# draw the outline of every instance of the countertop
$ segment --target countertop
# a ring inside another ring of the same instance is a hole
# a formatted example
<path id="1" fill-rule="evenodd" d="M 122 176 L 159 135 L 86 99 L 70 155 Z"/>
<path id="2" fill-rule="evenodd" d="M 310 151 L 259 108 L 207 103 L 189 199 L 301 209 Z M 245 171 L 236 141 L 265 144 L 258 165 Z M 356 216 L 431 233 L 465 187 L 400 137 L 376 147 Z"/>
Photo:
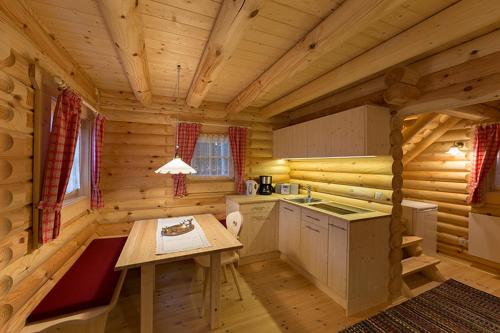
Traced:
<path id="1" fill-rule="evenodd" d="M 370 210 L 366 212 L 343 215 L 317 208 L 312 205 L 296 203 L 285 199 L 301 198 L 305 195 L 291 195 L 274 194 L 270 195 L 256 195 L 252 196 L 242 195 L 229 195 L 225 198 L 241 204 L 246 204 L 266 202 L 270 202 L 281 201 L 298 206 L 302 208 L 306 208 L 324 214 L 342 219 L 351 222 L 355 222 L 374 218 L 391 216 L 391 214 L 383 212 Z M 326 200 L 323 202 L 330 202 L 335 203 L 335 201 L 330 200 Z M 360 207 L 352 206 L 357 208 L 368 209 Z"/>

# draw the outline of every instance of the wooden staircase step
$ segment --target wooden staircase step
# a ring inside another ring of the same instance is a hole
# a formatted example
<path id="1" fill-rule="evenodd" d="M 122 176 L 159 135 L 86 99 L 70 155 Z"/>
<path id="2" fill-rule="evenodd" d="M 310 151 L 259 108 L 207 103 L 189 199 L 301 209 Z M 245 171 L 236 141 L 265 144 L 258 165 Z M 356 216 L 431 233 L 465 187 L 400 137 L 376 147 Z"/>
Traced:
<path id="1" fill-rule="evenodd" d="M 440 263 L 439 259 L 429 256 L 425 255 L 421 255 L 416 257 L 410 257 L 402 260 L 402 267 L 403 265 L 402 276 L 404 277 L 411 274 L 421 271 L 434 266 Z"/>
<path id="2" fill-rule="evenodd" d="M 423 239 L 421 237 L 415 236 L 403 236 L 402 247 L 403 248 L 419 244 Z"/>

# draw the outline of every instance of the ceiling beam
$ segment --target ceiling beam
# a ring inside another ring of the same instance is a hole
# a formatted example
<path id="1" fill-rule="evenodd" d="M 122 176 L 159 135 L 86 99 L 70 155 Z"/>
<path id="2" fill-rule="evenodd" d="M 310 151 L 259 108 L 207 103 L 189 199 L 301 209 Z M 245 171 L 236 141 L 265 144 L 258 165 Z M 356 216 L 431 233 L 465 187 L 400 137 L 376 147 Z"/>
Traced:
<path id="1" fill-rule="evenodd" d="M 76 91 L 90 104 L 95 107 L 97 106 L 98 92 L 93 82 L 87 74 L 75 61 L 56 39 L 48 33 L 29 7 L 23 1 L 15 0 L 0 0 L 0 44 L 5 45 L 9 45 L 24 56 L 33 61 L 37 60 L 42 67 L 51 74 L 59 76 L 70 86 Z"/>
<path id="2" fill-rule="evenodd" d="M 143 26 L 140 8 L 139 6 L 140 2 L 136 0 L 98 0 L 97 2 L 111 37 L 115 46 L 122 66 L 131 88 L 137 99 L 144 105 L 150 105 L 152 101 L 152 93 L 143 32 Z"/>
<path id="3" fill-rule="evenodd" d="M 255 100 L 309 65 L 327 53 L 339 47 L 349 39 L 357 34 L 406 1 L 402 0 L 351 0 L 345 2 L 321 22 L 267 70 L 234 98 L 228 106 L 227 112 L 238 112 L 251 105 Z"/>
<path id="4" fill-rule="evenodd" d="M 469 61 L 495 53 L 500 49 L 500 30 L 496 30 L 487 34 L 446 50 L 407 66 L 417 72 L 422 76 L 426 76 L 433 73 L 442 71 L 451 67 L 460 65 Z M 370 80 L 340 91 L 319 100 L 296 109 L 290 112 L 290 117 L 293 121 L 307 117 L 315 119 L 317 114 L 326 115 L 343 110 L 340 108 L 347 103 L 359 99 L 363 99 L 365 96 L 378 93 L 382 94 L 386 88 L 385 76 L 380 76 Z M 443 72 L 442 75 L 447 75 Z"/>
<path id="5" fill-rule="evenodd" d="M 424 129 L 429 127 L 430 123 L 434 123 L 437 125 L 432 128 L 438 127 L 439 123 L 440 115 L 433 113 L 428 113 L 421 116 L 416 120 L 415 124 L 408 128 L 403 131 L 403 145 L 407 144 L 413 141 L 416 135 Z"/>
<path id="6" fill-rule="evenodd" d="M 460 108 L 441 110 L 440 113 L 441 113 L 469 120 L 476 121 L 486 121 L 484 120 L 496 121 L 500 120 L 500 111 L 494 108 L 487 105 L 481 104 L 477 104 Z"/>
<path id="7" fill-rule="evenodd" d="M 403 166 L 405 166 L 419 155 L 424 151 L 438 139 L 455 126 L 461 119 L 459 118 L 451 117 L 445 121 L 439 126 L 432 131 L 429 135 L 424 138 L 409 151 L 403 156 Z"/>
<path id="8" fill-rule="evenodd" d="M 464 111 L 470 114 L 475 114 L 484 118 L 482 119 L 487 119 L 495 121 L 499 121 L 500 119 L 500 110 L 490 106 L 481 104 L 475 104 L 477 105 L 472 105 L 460 108 L 459 111 Z"/>
<path id="9" fill-rule="evenodd" d="M 348 62 L 325 74 L 261 109 L 261 114 L 265 117 L 271 117 L 303 104 L 309 101 L 342 88 L 376 74 L 388 68 L 401 63 L 428 52 L 488 27 L 492 27 L 500 21 L 500 7 L 497 0 L 462 0 L 431 17 L 373 48 Z"/>
<path id="10" fill-rule="evenodd" d="M 500 73 L 492 75 L 450 85 L 450 86 L 425 93 L 418 99 L 404 106 L 398 110 L 398 114 L 403 117 L 410 115 L 428 112 L 433 112 L 441 110 L 458 108 L 500 99 Z"/>
<path id="11" fill-rule="evenodd" d="M 257 16 L 264 0 L 224 0 L 206 45 L 187 95 L 186 102 L 190 107 L 199 107 L 218 76 L 233 54 L 239 42 L 255 17 Z"/>

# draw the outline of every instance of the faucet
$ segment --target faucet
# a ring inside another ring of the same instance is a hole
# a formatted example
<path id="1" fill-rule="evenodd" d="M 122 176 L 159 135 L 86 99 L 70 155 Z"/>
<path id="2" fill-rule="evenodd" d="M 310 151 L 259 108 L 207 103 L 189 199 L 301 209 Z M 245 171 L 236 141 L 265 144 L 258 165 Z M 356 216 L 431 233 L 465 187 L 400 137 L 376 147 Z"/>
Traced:
<path id="1" fill-rule="evenodd" d="M 306 187 L 307 191 L 307 200 L 310 201 L 312 199 L 311 194 L 311 185 L 307 185 Z"/>

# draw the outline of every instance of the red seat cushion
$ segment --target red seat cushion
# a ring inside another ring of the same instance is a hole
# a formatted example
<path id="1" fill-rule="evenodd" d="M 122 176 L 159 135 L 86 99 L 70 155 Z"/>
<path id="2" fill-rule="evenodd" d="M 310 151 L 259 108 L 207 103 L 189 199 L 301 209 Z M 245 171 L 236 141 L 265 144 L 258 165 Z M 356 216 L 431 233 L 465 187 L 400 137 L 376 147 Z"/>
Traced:
<path id="1" fill-rule="evenodd" d="M 106 238 L 93 240 L 69 270 L 35 309 L 28 318 L 27 322 L 34 322 L 91 308 L 109 304 L 121 272 L 114 271 L 114 267 L 124 245 L 127 237 L 119 237 L 117 238 Z"/>

